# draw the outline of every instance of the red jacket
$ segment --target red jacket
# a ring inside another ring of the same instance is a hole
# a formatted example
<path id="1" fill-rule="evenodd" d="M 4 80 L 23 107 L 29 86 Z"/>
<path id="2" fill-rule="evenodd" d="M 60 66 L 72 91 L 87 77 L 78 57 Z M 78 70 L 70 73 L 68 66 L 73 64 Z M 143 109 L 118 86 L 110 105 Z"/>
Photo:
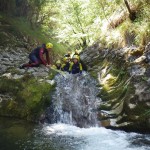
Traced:
<path id="1" fill-rule="evenodd" d="M 42 64 L 47 65 L 48 64 L 49 66 L 50 62 L 49 53 L 47 50 L 47 49 L 40 47 L 38 47 L 32 51 L 31 54 L 31 55 L 35 55 L 41 62 Z M 46 54 L 46 60 L 44 59 L 43 54 Z"/>

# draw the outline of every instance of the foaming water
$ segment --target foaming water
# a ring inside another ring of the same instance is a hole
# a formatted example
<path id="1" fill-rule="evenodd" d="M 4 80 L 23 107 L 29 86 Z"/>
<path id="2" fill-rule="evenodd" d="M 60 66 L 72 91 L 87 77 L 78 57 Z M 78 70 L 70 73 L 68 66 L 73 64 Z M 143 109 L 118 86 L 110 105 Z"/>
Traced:
<path id="1" fill-rule="evenodd" d="M 41 135 L 44 136 L 48 139 L 54 142 L 53 146 L 58 150 L 63 150 L 61 149 L 68 150 L 149 150 L 150 142 L 150 136 L 148 135 L 144 137 L 143 135 L 134 133 L 128 133 L 121 131 L 114 131 L 101 127 L 81 128 L 74 126 L 63 124 L 55 124 L 51 125 L 44 125 L 41 131 Z M 141 142 L 135 144 L 136 139 L 143 139 L 139 141 Z M 56 143 L 53 141 L 57 141 L 57 143 Z M 142 142 L 142 140 L 144 141 L 146 142 Z"/>
<path id="2" fill-rule="evenodd" d="M 0 119 L 0 150 L 150 150 L 150 135 L 143 134 L 129 133 L 124 132 L 120 131 L 113 131 L 102 127 L 80 128 L 75 126 L 64 124 L 56 124 L 48 125 L 50 124 L 39 125 L 35 125 L 20 121 L 21 120 L 4 119 Z"/>
<path id="3" fill-rule="evenodd" d="M 133 133 L 128 133 L 121 131 L 115 131 L 103 128 L 104 127 L 98 127 L 80 128 L 76 126 L 70 121 L 68 122 L 69 119 L 66 116 L 66 124 L 61 123 L 51 124 L 34 125 L 19 121 L 13 121 L 8 119 L 4 120 L 0 120 L 0 150 L 57 150 L 150 150 L 150 135 L 139 134 Z M 95 105 L 91 105 L 87 112 L 92 113 L 90 108 L 95 109 Z M 83 107 L 79 105 L 79 111 Z M 76 114 L 80 114 L 78 110 Z M 64 117 L 63 114 L 61 119 Z M 86 123 L 85 121 L 83 125 Z M 92 98 L 89 99 L 93 100 Z M 90 90 L 93 91 L 93 89 Z"/>

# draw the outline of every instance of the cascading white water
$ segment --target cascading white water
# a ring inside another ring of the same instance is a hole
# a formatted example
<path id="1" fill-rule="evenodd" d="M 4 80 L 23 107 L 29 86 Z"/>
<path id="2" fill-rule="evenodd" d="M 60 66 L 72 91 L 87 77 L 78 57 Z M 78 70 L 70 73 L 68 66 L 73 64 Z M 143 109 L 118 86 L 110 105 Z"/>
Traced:
<path id="1" fill-rule="evenodd" d="M 65 76 L 59 75 L 56 76 L 55 79 L 57 86 L 56 85 L 56 90 L 52 97 L 52 103 L 50 107 L 47 112 L 48 112 L 51 123 L 57 123 L 59 122 L 74 125 L 81 127 L 99 126 L 99 124 L 97 120 L 97 116 L 96 111 L 101 98 L 97 98 L 98 90 L 96 87 L 96 81 L 90 77 L 87 73 L 84 72 L 83 75 L 77 75 L 79 74 L 74 75 L 66 74 Z"/>
<path id="2" fill-rule="evenodd" d="M 104 127 L 102 127 L 80 128 L 75 126 L 64 124 L 56 123 L 58 124 L 53 124 L 51 125 L 45 124 L 40 131 L 38 130 L 35 131 L 35 137 L 33 142 L 32 140 L 32 147 L 35 149 L 40 150 L 40 148 L 44 149 L 45 150 L 150 150 L 150 135 L 145 135 L 134 133 L 127 133 L 123 131 L 115 131 L 103 128 Z"/>

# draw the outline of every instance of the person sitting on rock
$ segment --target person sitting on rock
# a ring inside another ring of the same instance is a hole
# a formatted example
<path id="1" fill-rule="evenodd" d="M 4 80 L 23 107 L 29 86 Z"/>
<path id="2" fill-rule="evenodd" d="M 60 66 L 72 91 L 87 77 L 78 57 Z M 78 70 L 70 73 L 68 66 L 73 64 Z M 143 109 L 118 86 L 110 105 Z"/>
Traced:
<path id="1" fill-rule="evenodd" d="M 55 62 L 57 63 L 51 67 L 58 70 L 61 70 L 61 61 L 59 60 Z"/>
<path id="2" fill-rule="evenodd" d="M 64 57 L 63 59 L 64 63 L 62 65 L 61 70 L 64 71 L 69 72 L 69 69 L 70 65 L 69 58 L 68 57 Z"/>
<path id="3" fill-rule="evenodd" d="M 50 64 L 49 52 L 50 52 L 53 47 L 53 44 L 52 43 L 48 43 L 46 44 L 42 44 L 42 46 L 40 47 L 35 48 L 29 55 L 29 63 L 21 65 L 20 68 L 21 69 L 25 68 L 26 67 L 39 67 L 40 64 L 42 64 L 46 66 L 49 66 Z M 43 56 L 45 53 L 46 55 L 46 61 Z"/>
<path id="4" fill-rule="evenodd" d="M 75 74 L 79 73 L 82 74 L 82 69 L 83 71 L 82 66 L 82 65 L 79 61 L 79 56 L 75 55 L 74 55 L 72 59 L 73 59 L 73 62 L 70 64 L 69 73 Z"/>

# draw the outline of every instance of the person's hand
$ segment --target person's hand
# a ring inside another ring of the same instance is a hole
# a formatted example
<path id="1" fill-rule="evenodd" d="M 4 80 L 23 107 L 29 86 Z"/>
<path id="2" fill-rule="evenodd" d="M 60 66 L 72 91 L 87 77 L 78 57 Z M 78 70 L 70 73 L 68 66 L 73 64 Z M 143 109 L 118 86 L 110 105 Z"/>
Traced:
<path id="1" fill-rule="evenodd" d="M 46 67 L 51 68 L 51 65 L 46 65 Z"/>

